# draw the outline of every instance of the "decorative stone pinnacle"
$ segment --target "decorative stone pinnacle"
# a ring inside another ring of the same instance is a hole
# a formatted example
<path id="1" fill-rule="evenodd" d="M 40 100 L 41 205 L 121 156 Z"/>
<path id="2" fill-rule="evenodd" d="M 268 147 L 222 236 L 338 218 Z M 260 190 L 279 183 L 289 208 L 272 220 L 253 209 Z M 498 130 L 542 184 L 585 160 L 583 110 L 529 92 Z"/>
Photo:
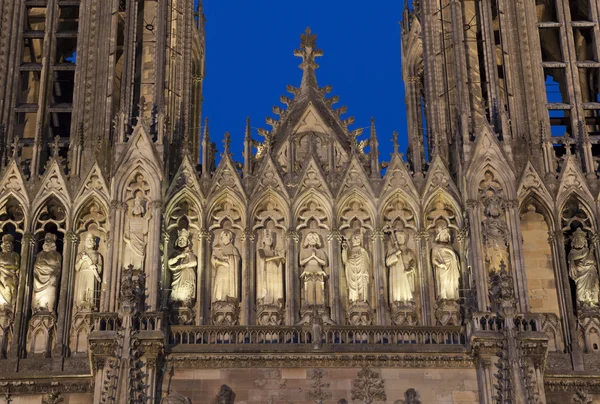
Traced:
<path id="1" fill-rule="evenodd" d="M 207 116 L 205 119 L 205 120 L 203 136 L 203 142 L 207 143 L 210 141 L 209 126 L 209 121 Z"/>
<path id="2" fill-rule="evenodd" d="M 50 146 L 52 150 L 52 157 L 58 157 L 59 150 L 60 146 L 59 144 L 60 140 L 60 136 L 56 136 L 51 146 Z"/>
<path id="3" fill-rule="evenodd" d="M 313 70 L 319 67 L 315 60 L 316 56 L 317 57 L 323 56 L 323 51 L 316 48 L 316 40 L 317 36 L 313 34 L 308 26 L 303 34 L 301 34 L 301 39 L 300 48 L 294 52 L 294 55 L 302 58 L 303 62 L 300 64 L 300 68 L 304 70 L 311 69 Z"/>
<path id="4" fill-rule="evenodd" d="M 15 136 L 13 139 L 12 148 L 12 158 L 17 158 L 18 156 L 20 146 L 18 137 Z"/>
<path id="5" fill-rule="evenodd" d="M 571 136 L 567 133 L 565 133 L 563 137 L 563 141 L 565 148 L 565 150 L 567 155 L 571 155 L 571 145 L 576 142 L 570 137 Z"/>
<path id="6" fill-rule="evenodd" d="M 392 139 L 393 143 L 393 153 L 398 155 L 399 151 L 398 136 L 398 132 L 394 130 Z"/>
<path id="7" fill-rule="evenodd" d="M 230 153 L 230 148 L 231 140 L 230 133 L 228 132 L 226 132 L 224 136 L 223 142 L 224 146 L 224 155 L 229 155 Z"/>

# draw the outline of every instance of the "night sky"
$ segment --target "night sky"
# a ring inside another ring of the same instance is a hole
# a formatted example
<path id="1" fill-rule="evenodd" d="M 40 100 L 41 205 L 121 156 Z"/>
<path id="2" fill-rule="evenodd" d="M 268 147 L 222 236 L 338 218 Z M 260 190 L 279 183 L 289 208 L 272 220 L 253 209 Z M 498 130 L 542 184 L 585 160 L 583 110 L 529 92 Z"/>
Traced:
<path id="1" fill-rule="evenodd" d="M 302 73 L 298 66 L 302 59 L 293 56 L 293 51 L 299 47 L 300 35 L 308 25 L 317 36 L 317 45 L 325 54 L 316 61 L 321 66 L 317 71 L 319 86 L 332 85 L 334 90 L 328 96 L 338 95 L 340 100 L 334 107 L 347 106 L 348 111 L 343 117 L 355 116 L 355 123 L 349 129 L 366 128 L 361 139 L 368 136 L 371 115 L 375 118 L 380 147 L 380 160 L 388 160 L 392 147 L 392 131 L 397 130 L 400 134 L 400 150 L 404 152 L 407 144 L 404 95 L 401 71 L 400 24 L 403 7 L 403 0 L 380 0 L 369 2 L 354 0 L 304 0 L 300 1 L 270 0 L 204 0 L 204 11 L 206 19 L 206 76 L 204 82 L 203 117 L 208 117 L 211 137 L 217 144 L 219 151 L 223 151 L 222 136 L 228 130 L 231 134 L 234 159 L 242 162 L 242 148 L 246 116 L 251 118 L 254 139 L 261 140 L 256 128 L 272 129 L 265 122 L 265 116 L 277 116 L 271 113 L 274 105 L 284 106 L 278 102 L 281 95 L 292 96 L 285 91 L 288 84 L 299 87 Z"/>

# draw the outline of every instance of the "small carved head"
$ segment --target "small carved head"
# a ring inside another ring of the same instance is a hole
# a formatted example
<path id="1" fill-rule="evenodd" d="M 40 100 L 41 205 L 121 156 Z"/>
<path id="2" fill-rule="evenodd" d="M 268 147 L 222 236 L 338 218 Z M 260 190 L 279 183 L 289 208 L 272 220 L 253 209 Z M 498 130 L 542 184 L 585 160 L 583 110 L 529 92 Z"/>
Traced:
<path id="1" fill-rule="evenodd" d="M 318 233 L 315 232 L 311 232 L 306 235 L 304 246 L 305 248 L 310 247 L 316 248 L 320 248 L 322 244 L 321 239 Z"/>
<path id="2" fill-rule="evenodd" d="M 450 243 L 451 239 L 450 229 L 449 229 L 447 224 L 445 221 L 441 220 L 437 222 L 436 227 L 436 234 L 435 241 L 437 242 L 446 243 Z"/>
<path id="3" fill-rule="evenodd" d="M 184 228 L 178 231 L 178 237 L 176 241 L 176 243 L 177 247 L 184 248 L 188 246 L 190 241 L 189 239 L 190 237 L 189 230 Z"/>
<path id="4" fill-rule="evenodd" d="M 405 231 L 401 230 L 398 230 L 394 231 L 394 236 L 399 246 L 402 246 L 406 244 L 407 239 L 407 235 Z"/>
<path id="5" fill-rule="evenodd" d="M 55 234 L 50 233 L 46 233 L 44 240 L 43 249 L 46 252 L 55 251 L 56 249 L 56 240 L 57 238 Z"/>
<path id="6" fill-rule="evenodd" d="M 267 229 L 263 229 L 263 236 L 262 240 L 263 246 L 268 247 L 272 247 L 274 243 L 274 234 L 271 230 Z"/>
<path id="7" fill-rule="evenodd" d="M 586 232 L 581 229 L 582 228 L 577 228 L 577 230 L 573 233 L 571 241 L 571 244 L 572 248 L 579 249 L 586 248 L 588 245 L 587 236 Z"/>
<path id="8" fill-rule="evenodd" d="M 12 252 L 13 250 L 13 244 L 14 238 L 13 236 L 9 234 L 5 234 L 2 238 L 2 245 L 1 243 L 2 252 Z"/>
<path id="9" fill-rule="evenodd" d="M 352 246 L 356 247 L 362 245 L 362 237 L 361 233 L 357 232 L 358 233 L 354 233 L 351 238 L 351 242 Z"/>
<path id="10" fill-rule="evenodd" d="M 91 233 L 88 233 L 88 234 L 85 239 L 85 248 L 88 249 L 96 249 L 98 238 Z"/>
<path id="11" fill-rule="evenodd" d="M 220 235 L 220 240 L 222 245 L 228 245 L 232 243 L 233 239 L 233 234 L 231 230 L 226 229 L 222 231 Z"/>

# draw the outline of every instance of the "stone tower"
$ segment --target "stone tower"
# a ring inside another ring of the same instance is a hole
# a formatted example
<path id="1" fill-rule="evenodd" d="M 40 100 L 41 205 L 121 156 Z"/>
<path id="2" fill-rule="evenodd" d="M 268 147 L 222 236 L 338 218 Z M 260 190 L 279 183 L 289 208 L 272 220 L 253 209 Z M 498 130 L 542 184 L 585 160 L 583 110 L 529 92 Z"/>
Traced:
<path id="1" fill-rule="evenodd" d="M 11 403 L 344 403 L 589 403 L 600 398 L 599 186 L 597 177 L 599 14 L 597 2 L 585 0 L 416 1 L 406 5 L 402 22 L 402 60 L 408 110 L 409 149 L 404 159 L 395 134 L 391 160 L 382 162 L 374 118 L 367 133 L 350 129 L 353 122 L 329 86 L 319 86 L 317 59 L 324 55 L 309 27 L 300 37 L 298 87 L 289 87 L 256 139 L 249 120 L 245 129 L 243 162 L 236 162 L 230 151 L 231 135 L 225 133 L 220 160 L 207 120 L 200 132 L 204 54 L 203 13 L 189 0 L 0 0 L 0 391 Z"/>

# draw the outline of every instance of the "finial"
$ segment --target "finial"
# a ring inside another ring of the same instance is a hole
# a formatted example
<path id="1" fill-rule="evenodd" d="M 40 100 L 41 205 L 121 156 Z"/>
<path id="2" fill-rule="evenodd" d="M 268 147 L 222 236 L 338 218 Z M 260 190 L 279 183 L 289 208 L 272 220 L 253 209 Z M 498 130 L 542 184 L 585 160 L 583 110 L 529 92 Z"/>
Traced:
<path id="1" fill-rule="evenodd" d="M 224 146 L 224 155 L 229 155 L 230 153 L 230 148 L 231 140 L 230 133 L 228 132 L 226 132 L 224 136 L 223 142 Z"/>
<path id="2" fill-rule="evenodd" d="M 398 132 L 394 130 L 392 139 L 393 143 L 393 152 L 394 154 L 398 154 L 399 153 L 398 136 Z"/>
<path id="3" fill-rule="evenodd" d="M 251 122 L 250 117 L 247 117 L 246 120 L 246 130 L 245 135 L 246 139 L 250 139 L 251 137 Z"/>
<path id="4" fill-rule="evenodd" d="M 140 102 L 138 105 L 139 113 L 140 118 L 141 116 L 142 118 L 145 113 L 146 107 L 146 101 L 145 96 L 143 96 L 140 98 Z"/>
<path id="5" fill-rule="evenodd" d="M 205 119 L 205 120 L 203 136 L 203 142 L 209 142 L 210 138 L 209 131 L 209 121 L 207 116 Z"/>
<path id="6" fill-rule="evenodd" d="M 15 159 L 18 157 L 19 150 L 20 146 L 19 140 L 17 136 L 16 135 L 13 139 L 12 148 L 12 158 Z"/>
<path id="7" fill-rule="evenodd" d="M 565 133 L 563 137 L 563 142 L 565 147 L 566 155 L 570 155 L 572 154 L 571 150 L 571 146 L 574 142 L 574 140 L 570 137 L 569 133 Z"/>
<path id="8" fill-rule="evenodd" d="M 56 136 L 51 146 L 50 146 L 52 149 L 52 157 L 58 157 L 60 145 L 60 137 L 58 136 Z"/>
<path id="9" fill-rule="evenodd" d="M 323 56 L 323 51 L 316 48 L 316 40 L 317 36 L 311 32 L 310 27 L 307 27 L 305 31 L 301 36 L 300 48 L 294 52 L 294 55 L 302 58 L 303 62 L 300 64 L 300 68 L 304 70 L 311 69 L 315 69 L 319 67 L 317 63 L 316 65 L 315 58 L 318 57 Z"/>

